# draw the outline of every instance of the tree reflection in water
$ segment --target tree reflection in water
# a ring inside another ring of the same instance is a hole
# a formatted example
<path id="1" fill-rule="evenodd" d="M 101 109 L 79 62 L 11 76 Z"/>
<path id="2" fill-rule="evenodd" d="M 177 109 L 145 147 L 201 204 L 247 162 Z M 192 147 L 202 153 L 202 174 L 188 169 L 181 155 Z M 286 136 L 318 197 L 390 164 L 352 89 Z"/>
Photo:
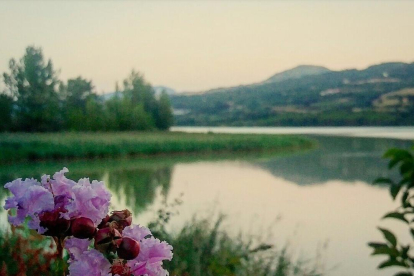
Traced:
<path id="1" fill-rule="evenodd" d="M 124 197 L 126 205 L 130 208 L 133 213 L 137 214 L 145 210 L 154 200 L 159 188 L 162 195 L 167 195 L 169 191 L 173 165 L 169 164 L 159 164 L 153 163 L 147 164 L 139 160 L 117 160 L 105 161 L 73 162 L 66 165 L 70 171 L 67 176 L 72 179 L 77 180 L 84 177 L 88 177 L 92 180 L 104 180 L 106 184 L 116 198 Z M 4 167 L 0 170 L 0 182 L 2 186 L 8 182 L 18 178 L 32 178 L 40 179 L 40 175 L 47 174 L 51 174 L 63 168 L 55 164 L 45 163 L 29 164 Z M 5 189 L 0 188 L 0 201 L 3 201 L 7 195 Z M 116 208 L 119 206 L 112 206 Z"/>

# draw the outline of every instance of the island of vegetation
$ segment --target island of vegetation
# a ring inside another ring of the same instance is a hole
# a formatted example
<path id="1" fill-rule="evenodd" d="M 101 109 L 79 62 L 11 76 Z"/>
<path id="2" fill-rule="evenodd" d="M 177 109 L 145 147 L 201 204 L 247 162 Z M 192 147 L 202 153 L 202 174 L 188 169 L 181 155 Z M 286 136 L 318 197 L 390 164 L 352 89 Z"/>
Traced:
<path id="1" fill-rule="evenodd" d="M 186 133 L 153 131 L 155 132 L 101 132 L 97 133 L 91 132 L 37 133 L 32 134 L 22 133 L 6 133 L 0 134 L 0 163 L 12 163 L 20 161 L 56 160 L 126 157 L 141 157 L 191 154 L 210 155 L 235 153 L 239 154 L 256 153 L 267 153 L 288 152 L 312 147 L 313 142 L 303 137 L 282 135 L 232 134 L 194 134 Z"/>

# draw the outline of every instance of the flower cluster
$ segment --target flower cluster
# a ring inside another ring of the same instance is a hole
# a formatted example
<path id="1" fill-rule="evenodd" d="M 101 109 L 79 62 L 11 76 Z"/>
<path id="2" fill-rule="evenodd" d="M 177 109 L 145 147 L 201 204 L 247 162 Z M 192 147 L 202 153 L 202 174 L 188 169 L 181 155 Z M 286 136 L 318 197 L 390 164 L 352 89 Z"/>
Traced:
<path id="1" fill-rule="evenodd" d="M 69 268 L 70 276 L 96 275 L 137 276 L 143 275 L 154 276 L 164 276 L 169 274 L 162 266 L 163 260 L 172 260 L 172 246 L 153 237 L 149 229 L 141 226 L 132 224 L 132 214 L 128 210 L 108 212 L 111 195 L 102 182 L 94 181 L 90 182 L 87 178 L 82 179 L 77 182 L 67 179 L 64 174 L 69 171 L 65 168 L 63 170 L 54 174 L 52 179 L 47 175 L 42 176 L 40 183 L 34 179 L 18 179 L 4 185 L 14 195 L 6 199 L 5 209 L 16 209 L 16 215 L 7 217 L 12 225 L 20 225 L 29 217 L 28 227 L 44 235 L 53 237 L 58 246 L 58 251 L 64 245 L 69 254 Z"/>

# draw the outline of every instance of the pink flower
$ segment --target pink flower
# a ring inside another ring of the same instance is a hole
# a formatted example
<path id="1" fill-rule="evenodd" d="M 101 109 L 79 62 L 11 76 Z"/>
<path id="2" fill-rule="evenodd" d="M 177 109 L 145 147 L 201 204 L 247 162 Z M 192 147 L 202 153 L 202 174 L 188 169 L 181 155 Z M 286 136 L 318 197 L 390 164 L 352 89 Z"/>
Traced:
<path id="1" fill-rule="evenodd" d="M 87 239 L 70 238 L 65 240 L 65 248 L 68 250 L 70 258 L 69 262 L 74 262 L 72 261 L 80 260 L 83 253 L 84 252 L 88 250 L 88 247 L 90 243 L 91 242 Z"/>
<path id="2" fill-rule="evenodd" d="M 28 225 L 30 229 L 35 229 L 42 233 L 46 230 L 40 226 L 38 215 L 39 214 L 45 211 L 50 211 L 54 209 L 54 199 L 52 194 L 46 189 L 40 185 L 40 183 L 33 179 L 27 179 L 23 181 L 20 178 L 6 184 L 4 188 L 8 188 L 12 192 L 13 196 L 7 199 L 4 207 L 6 210 L 16 208 L 16 216 L 9 216 L 8 219 L 10 223 L 16 226 L 21 225 L 27 217 L 32 218 Z"/>
<path id="3" fill-rule="evenodd" d="M 147 275 L 148 276 L 163 276 L 168 275 L 168 272 L 162 268 L 162 260 L 171 260 L 173 256 L 172 249 L 174 248 L 165 241 L 161 241 L 151 236 L 151 232 L 147 228 L 136 225 L 132 225 L 124 229 L 122 233 L 124 237 L 128 237 L 139 241 L 140 245 L 140 252 L 138 256 L 134 259 L 127 262 L 128 265 L 131 269 L 131 273 L 135 276 Z"/>
<path id="4" fill-rule="evenodd" d="M 78 183 L 72 187 L 72 195 L 73 201 L 68 207 L 68 213 L 66 216 L 73 218 L 81 217 L 85 217 L 91 219 L 95 224 L 97 226 L 107 214 L 109 209 L 111 194 L 106 188 L 102 181 L 99 182 L 95 180 L 90 183 L 89 178 L 83 178 L 85 179 L 80 179 Z"/>
<path id="5" fill-rule="evenodd" d="M 17 216 L 9 216 L 9 222 L 14 225 L 21 225 L 26 218 L 31 218 L 28 224 L 29 228 L 36 229 L 39 233 L 49 235 L 63 234 L 55 231 L 65 232 L 69 224 L 64 222 L 80 217 L 90 218 L 94 223 L 96 227 L 106 215 L 109 207 L 111 195 L 102 182 L 95 181 L 89 182 L 89 179 L 81 179 L 78 183 L 65 177 L 64 174 L 68 172 L 68 168 L 63 168 L 62 170 L 54 174 L 52 179 L 47 175 L 42 176 L 41 183 L 34 179 L 18 179 L 6 184 L 5 188 L 9 189 L 13 196 L 7 198 L 4 208 L 7 210 L 12 209 L 17 209 Z"/>
<path id="6" fill-rule="evenodd" d="M 72 260 L 69 266 L 69 276 L 111 276 L 110 269 L 111 271 L 111 266 L 110 262 L 106 259 L 104 255 L 98 251 L 94 249 L 90 249 L 83 252 L 79 255 L 77 259 Z"/>

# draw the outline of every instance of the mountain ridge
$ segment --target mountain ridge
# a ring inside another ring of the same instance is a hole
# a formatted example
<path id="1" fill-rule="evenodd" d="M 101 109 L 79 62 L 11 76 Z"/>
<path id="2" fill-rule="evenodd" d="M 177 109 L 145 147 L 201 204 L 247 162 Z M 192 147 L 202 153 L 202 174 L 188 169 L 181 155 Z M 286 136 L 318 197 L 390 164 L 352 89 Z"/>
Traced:
<path id="1" fill-rule="evenodd" d="M 187 95 L 179 94 L 172 96 L 171 100 L 173 108 L 185 111 L 175 117 L 178 125 L 221 125 L 225 126 L 230 125 L 241 126 L 246 125 L 271 126 L 284 125 L 282 126 L 321 125 L 331 126 L 352 125 L 414 125 L 414 63 L 388 62 L 370 66 L 364 69 L 350 69 L 339 71 L 331 71 L 327 68 L 314 66 L 294 68 L 295 74 L 290 74 L 289 70 L 276 74 L 278 80 L 274 82 L 266 81 L 250 85 L 239 86 L 226 89 L 209 90 L 209 93 Z M 304 75 L 300 74 L 303 69 L 311 69 Z"/>
<path id="2" fill-rule="evenodd" d="M 263 82 L 278 82 L 290 79 L 295 79 L 311 75 L 317 75 L 329 72 L 331 72 L 331 70 L 327 68 L 322 66 L 312 65 L 299 65 L 295 67 L 275 74 Z"/>

